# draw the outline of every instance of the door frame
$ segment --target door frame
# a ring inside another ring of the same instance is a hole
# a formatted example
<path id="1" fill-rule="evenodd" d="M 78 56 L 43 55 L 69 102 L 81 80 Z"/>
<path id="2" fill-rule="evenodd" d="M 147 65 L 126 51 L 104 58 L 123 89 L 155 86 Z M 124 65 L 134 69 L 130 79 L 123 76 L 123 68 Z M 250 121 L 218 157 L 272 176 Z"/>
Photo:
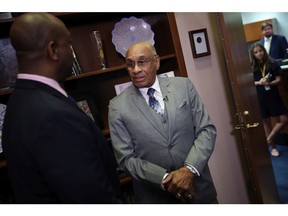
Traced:
<path id="1" fill-rule="evenodd" d="M 242 162 L 246 175 L 249 196 L 252 203 L 279 203 L 278 193 L 271 160 L 267 145 L 266 137 L 262 123 L 262 119 L 260 115 L 260 110 L 253 77 L 251 70 L 247 44 L 246 43 L 244 29 L 241 16 L 241 13 L 217 13 L 218 21 L 222 39 L 222 44 L 225 54 L 226 61 L 231 87 L 233 93 L 236 111 L 235 116 L 237 116 L 236 121 L 237 126 L 240 126 L 238 132 L 241 138 L 239 142 L 243 157 L 242 158 Z M 259 122 L 259 126 L 254 128 L 246 127 L 253 124 Z"/>

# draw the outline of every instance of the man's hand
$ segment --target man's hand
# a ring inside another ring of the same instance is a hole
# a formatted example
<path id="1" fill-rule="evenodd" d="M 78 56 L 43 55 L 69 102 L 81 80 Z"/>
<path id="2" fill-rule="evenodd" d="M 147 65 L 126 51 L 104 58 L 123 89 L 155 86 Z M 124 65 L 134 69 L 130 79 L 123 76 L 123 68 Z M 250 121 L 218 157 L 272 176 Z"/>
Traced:
<path id="1" fill-rule="evenodd" d="M 192 200 L 194 196 L 194 192 L 193 183 L 195 176 L 187 167 L 181 167 L 181 168 L 172 172 L 164 179 L 162 183 L 169 193 L 170 193 L 177 198 L 180 199 L 187 201 L 191 201 Z"/>

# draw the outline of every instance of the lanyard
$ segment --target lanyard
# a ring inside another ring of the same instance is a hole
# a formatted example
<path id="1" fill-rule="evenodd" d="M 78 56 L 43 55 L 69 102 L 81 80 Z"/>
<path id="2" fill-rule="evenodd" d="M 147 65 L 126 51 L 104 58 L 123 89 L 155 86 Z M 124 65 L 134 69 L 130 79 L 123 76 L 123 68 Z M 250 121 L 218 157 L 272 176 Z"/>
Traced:
<path id="1" fill-rule="evenodd" d="M 266 65 L 265 63 L 263 67 L 262 70 L 260 66 L 260 68 L 262 76 L 263 78 L 265 75 Z"/>

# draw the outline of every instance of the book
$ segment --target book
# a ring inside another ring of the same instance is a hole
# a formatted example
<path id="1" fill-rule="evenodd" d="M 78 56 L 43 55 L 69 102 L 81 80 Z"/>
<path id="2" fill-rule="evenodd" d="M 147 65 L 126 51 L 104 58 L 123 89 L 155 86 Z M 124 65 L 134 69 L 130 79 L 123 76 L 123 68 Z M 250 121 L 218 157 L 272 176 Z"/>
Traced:
<path id="1" fill-rule="evenodd" d="M 118 95 L 131 85 L 133 83 L 130 81 L 128 82 L 127 82 L 115 85 L 114 87 L 116 92 L 116 95 Z M 157 75 L 159 77 L 175 77 L 174 71 L 171 71 L 167 72 Z"/>
<path id="2" fill-rule="evenodd" d="M 175 77 L 174 71 L 168 71 L 170 72 L 166 72 L 158 75 L 158 77 Z"/>
<path id="3" fill-rule="evenodd" d="M 72 69 L 72 73 L 73 75 L 77 75 L 82 73 L 82 70 L 79 64 L 79 62 L 77 58 L 76 54 L 71 44 L 71 48 L 74 60 L 73 62 Z"/>
<path id="4" fill-rule="evenodd" d="M 16 53 L 13 47 L 9 38 L 4 38 L 0 39 L 0 89 L 10 87 L 14 87 L 16 80 L 18 72 L 18 66 L 17 62 Z"/>
<path id="5" fill-rule="evenodd" d="M 130 81 L 128 82 L 127 82 L 115 85 L 114 87 L 116 92 L 116 95 L 118 95 L 131 85 L 133 83 Z"/>
<path id="6" fill-rule="evenodd" d="M 8 107 L 4 104 L 1 104 L 0 102 L 0 153 L 4 152 L 3 151 L 2 146 L 2 132 L 4 120 L 4 118 L 6 111 L 6 107 Z"/>
<path id="7" fill-rule="evenodd" d="M 87 101 L 85 100 L 80 100 L 82 101 L 78 101 L 77 103 L 80 108 L 94 121 L 95 121 L 95 120 L 92 114 L 91 110 Z"/>

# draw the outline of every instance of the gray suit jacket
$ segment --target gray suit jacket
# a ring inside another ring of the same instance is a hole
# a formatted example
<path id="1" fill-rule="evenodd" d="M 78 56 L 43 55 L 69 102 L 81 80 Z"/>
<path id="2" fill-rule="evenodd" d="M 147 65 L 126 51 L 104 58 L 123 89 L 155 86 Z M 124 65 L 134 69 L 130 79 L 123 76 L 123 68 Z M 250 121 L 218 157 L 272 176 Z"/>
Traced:
<path id="1" fill-rule="evenodd" d="M 178 169 L 186 162 L 192 165 L 199 171 L 200 175 L 194 182 L 196 193 L 194 203 L 208 203 L 216 199 L 216 191 L 207 164 L 214 148 L 216 136 L 216 129 L 211 121 L 207 111 L 204 106 L 193 85 L 188 78 L 176 77 L 174 78 L 159 78 L 160 86 L 163 96 L 167 98 L 165 106 L 165 112 L 167 112 L 169 124 L 168 129 L 168 133 L 164 131 L 163 127 L 156 119 L 154 112 L 148 105 L 138 89 L 133 84 L 129 87 L 121 94 L 111 100 L 109 107 L 109 124 L 113 147 L 120 168 L 130 174 L 134 180 L 134 191 L 137 200 L 142 203 L 172 203 L 177 201 L 161 188 L 162 179 L 165 173 Z"/>

